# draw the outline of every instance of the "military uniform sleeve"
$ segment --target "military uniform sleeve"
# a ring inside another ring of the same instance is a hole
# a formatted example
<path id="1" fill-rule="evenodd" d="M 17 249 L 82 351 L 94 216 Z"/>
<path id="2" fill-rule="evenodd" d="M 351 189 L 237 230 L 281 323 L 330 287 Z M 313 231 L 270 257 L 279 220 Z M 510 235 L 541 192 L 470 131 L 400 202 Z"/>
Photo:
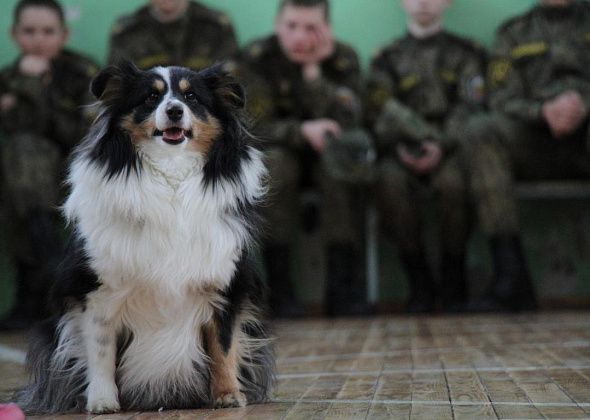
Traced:
<path id="1" fill-rule="evenodd" d="M 323 75 L 315 81 L 304 83 L 304 92 L 302 96 L 304 103 L 303 105 L 308 113 L 314 118 L 323 118 L 328 116 L 328 109 L 334 104 L 338 102 L 337 97 L 342 88 L 344 88 L 358 96 L 361 88 L 361 75 L 358 57 L 354 51 L 348 47 L 342 46 L 338 46 L 336 50 L 335 55 L 322 64 Z M 329 71 L 329 75 L 325 73 Z"/>
<path id="2" fill-rule="evenodd" d="M 110 35 L 106 62 L 110 65 L 116 64 L 124 59 L 129 59 L 129 49 L 125 42 L 126 39 L 124 30 L 128 25 L 129 17 L 124 16 L 118 19 L 112 26 Z"/>
<path id="3" fill-rule="evenodd" d="M 98 70 L 98 66 L 85 60 L 76 62 L 74 58 L 62 63 L 56 70 L 56 77 L 63 78 L 61 83 L 55 83 L 48 92 L 51 104 L 50 118 L 51 122 L 51 137 L 59 144 L 65 153 L 69 153 L 72 147 L 76 145 L 85 135 L 93 116 L 89 106 L 92 102 L 89 87 L 92 79 Z M 67 91 L 61 86 L 68 85 Z M 62 81 L 67 79 L 68 83 Z"/>
<path id="4" fill-rule="evenodd" d="M 4 75 L 4 90 L 3 94 L 12 96 L 15 102 L 13 107 L 1 113 L 0 122 L 3 131 L 8 135 L 24 130 L 33 131 L 40 134 L 45 132 L 49 124 L 49 118 L 50 108 L 48 103 L 46 94 L 48 82 L 47 76 L 39 77 L 33 77 L 24 75 L 16 71 L 10 71 Z"/>
<path id="5" fill-rule="evenodd" d="M 386 153 L 394 150 L 397 143 L 401 141 L 408 143 L 420 143 L 428 139 L 439 142 L 443 137 L 441 132 L 416 112 L 396 98 L 399 90 L 398 84 L 392 71 L 388 67 L 387 62 L 382 55 L 372 63 L 367 82 L 365 94 L 365 119 L 375 137 L 379 150 Z"/>
<path id="6" fill-rule="evenodd" d="M 222 14 L 219 19 L 221 27 L 221 33 L 215 48 L 215 53 L 218 59 L 223 60 L 234 58 L 238 52 L 238 43 L 234 28 L 230 19 L 226 14 Z"/>
<path id="7" fill-rule="evenodd" d="M 452 149 L 465 140 L 466 136 L 464 130 L 467 122 L 471 116 L 484 109 L 486 96 L 485 75 L 485 68 L 486 59 L 484 49 L 477 49 L 468 54 L 457 76 L 458 78 L 457 95 L 455 104 L 451 108 L 445 121 L 445 134 L 444 145 L 445 149 Z"/>
<path id="8" fill-rule="evenodd" d="M 247 112 L 254 120 L 255 130 L 255 134 L 262 139 L 265 144 L 273 145 L 282 145 L 292 147 L 297 147 L 302 144 L 302 139 L 300 133 L 300 126 L 301 122 L 295 118 L 278 118 L 276 114 L 276 106 L 273 92 L 273 88 L 261 72 L 256 70 L 257 66 L 242 55 L 238 60 L 237 69 L 238 76 L 244 85 L 246 90 L 247 104 Z"/>
<path id="9" fill-rule="evenodd" d="M 489 103 L 492 110 L 504 113 L 512 117 L 531 123 L 539 123 L 542 119 L 542 110 L 543 100 L 529 97 L 527 97 L 525 86 L 525 81 L 520 69 L 515 64 L 512 55 L 513 50 L 518 44 L 506 30 L 501 30 L 498 34 L 493 50 L 488 72 Z"/>

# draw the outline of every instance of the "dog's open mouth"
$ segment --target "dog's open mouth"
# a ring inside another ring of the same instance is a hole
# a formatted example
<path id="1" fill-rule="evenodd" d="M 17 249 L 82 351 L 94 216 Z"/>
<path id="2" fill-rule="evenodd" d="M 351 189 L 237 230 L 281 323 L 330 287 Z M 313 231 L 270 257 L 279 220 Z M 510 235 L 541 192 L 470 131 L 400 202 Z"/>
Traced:
<path id="1" fill-rule="evenodd" d="M 154 132 L 154 136 L 161 136 L 163 141 L 169 144 L 173 145 L 177 145 L 181 143 L 186 139 L 192 138 L 192 131 L 183 129 L 179 127 L 170 127 L 163 131 L 157 130 Z"/>

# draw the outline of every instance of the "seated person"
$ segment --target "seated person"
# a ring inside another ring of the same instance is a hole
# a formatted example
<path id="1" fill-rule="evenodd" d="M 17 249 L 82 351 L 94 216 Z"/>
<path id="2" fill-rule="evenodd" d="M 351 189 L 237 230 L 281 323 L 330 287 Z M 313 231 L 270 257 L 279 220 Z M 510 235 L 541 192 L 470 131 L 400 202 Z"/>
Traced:
<path id="1" fill-rule="evenodd" d="M 61 5 L 56 0 L 21 0 L 15 5 L 12 37 L 21 52 L 14 63 L 0 71 L 0 134 L 1 138 L 0 160 L 3 212 L 9 222 L 3 223 L 9 246 L 7 246 L 16 267 L 17 287 L 16 303 L 12 311 L 0 324 L 0 329 L 16 329 L 29 327 L 32 321 L 43 316 L 53 266 L 59 262 L 61 246 L 60 231 L 61 226 L 58 210 L 62 195 L 61 186 L 65 169 L 65 160 L 74 146 L 83 138 L 92 116 L 88 108 L 82 107 L 92 101 L 89 91 L 90 81 L 99 68 L 89 59 L 64 47 L 69 37 Z"/>
<path id="2" fill-rule="evenodd" d="M 381 50 L 372 63 L 366 91 L 366 120 L 377 141 L 379 162 L 376 198 L 380 212 L 380 221 L 386 235 L 396 241 L 400 258 L 409 283 L 409 298 L 406 305 L 407 313 L 433 312 L 438 294 L 443 310 L 460 311 L 466 303 L 465 256 L 470 227 L 467 181 L 459 150 L 465 140 L 463 123 L 468 116 L 482 107 L 484 100 L 484 81 L 485 55 L 483 50 L 473 42 L 448 32 L 443 28 L 443 12 L 450 4 L 451 0 L 403 0 L 408 22 L 408 33 Z M 421 209 L 417 196 L 420 191 L 433 189 L 440 217 L 440 291 L 435 289 L 435 278 L 426 254 Z"/>
<path id="3" fill-rule="evenodd" d="M 228 16 L 192 0 L 150 0 L 148 4 L 132 14 L 119 18 L 112 29 L 108 57 L 108 62 L 112 64 L 122 59 L 132 60 L 139 68 L 145 69 L 157 66 L 183 66 L 197 70 L 232 57 L 237 51 L 237 43 L 233 27 Z"/>
<path id="4" fill-rule="evenodd" d="M 361 241 L 358 236 L 353 194 L 348 186 L 330 176 L 320 164 L 329 147 L 329 136 L 338 140 L 344 128 L 337 115 L 350 113 L 360 115 L 358 95 L 360 84 L 360 69 L 357 54 L 348 46 L 333 39 L 330 25 L 328 0 L 281 0 L 275 24 L 275 34 L 256 41 L 246 47 L 241 57 L 240 72 L 250 82 L 248 89 L 252 111 L 261 122 L 257 132 L 266 146 L 267 163 L 270 171 L 270 192 L 266 212 L 268 239 L 264 245 L 264 257 L 270 291 L 270 304 L 276 316 L 295 316 L 303 314 L 301 307 L 296 301 L 292 278 L 292 245 L 299 223 L 299 196 L 302 186 L 318 180 L 322 195 L 328 275 L 325 302 L 328 315 L 346 315 L 366 312 L 364 285 L 358 283 Z"/>
<path id="5" fill-rule="evenodd" d="M 575 0 L 539 0 L 538 4 L 525 14 L 512 18 L 499 28 L 489 68 L 489 102 L 492 113 L 473 120 L 468 130 L 470 138 L 468 149 L 473 192 L 481 225 L 490 242 L 495 272 L 494 280 L 488 292 L 471 306 L 476 310 L 522 310 L 536 308 L 536 299 L 524 256 L 519 233 L 518 210 L 514 194 L 514 180 L 579 179 L 590 179 L 590 165 L 588 113 L 590 105 L 590 2 Z"/>

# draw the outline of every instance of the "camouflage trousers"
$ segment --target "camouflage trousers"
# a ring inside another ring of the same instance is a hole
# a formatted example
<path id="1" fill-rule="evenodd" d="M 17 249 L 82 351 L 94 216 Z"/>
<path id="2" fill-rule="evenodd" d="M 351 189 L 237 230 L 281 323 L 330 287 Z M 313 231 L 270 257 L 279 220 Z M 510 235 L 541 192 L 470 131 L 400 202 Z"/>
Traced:
<path id="1" fill-rule="evenodd" d="M 400 164 L 396 159 L 389 157 L 382 159 L 379 165 L 376 189 L 376 198 L 380 215 L 381 228 L 388 237 L 395 240 L 402 255 L 415 255 L 423 251 L 424 210 L 422 197 L 429 193 L 433 193 L 439 216 L 441 250 L 448 254 L 459 256 L 464 255 L 470 231 L 470 216 L 466 175 L 459 156 L 455 154 L 445 159 L 438 171 L 427 177 L 417 177 Z"/>
<path id="2" fill-rule="evenodd" d="M 289 244 L 298 230 L 301 218 L 300 213 L 300 198 L 302 190 L 302 179 L 306 178 L 317 184 L 320 193 L 321 223 L 325 243 L 330 245 L 339 244 L 354 244 L 359 242 L 359 220 L 362 216 L 362 201 L 357 198 L 357 194 L 349 185 L 331 178 L 322 167 L 320 159 L 305 159 L 300 152 L 288 148 L 274 147 L 265 151 L 265 161 L 269 171 L 269 195 L 263 212 L 266 222 L 269 242 L 276 244 Z"/>
<path id="3" fill-rule="evenodd" d="M 491 235 L 513 235 L 519 232 L 518 209 L 514 192 L 515 180 L 549 180 L 590 179 L 590 156 L 588 145 L 590 139 L 587 123 L 568 138 L 555 139 L 545 125 L 533 125 L 498 114 L 483 114 L 475 117 L 469 122 L 467 129 L 468 142 L 465 151 L 469 169 L 471 188 L 478 218 L 484 233 Z"/>

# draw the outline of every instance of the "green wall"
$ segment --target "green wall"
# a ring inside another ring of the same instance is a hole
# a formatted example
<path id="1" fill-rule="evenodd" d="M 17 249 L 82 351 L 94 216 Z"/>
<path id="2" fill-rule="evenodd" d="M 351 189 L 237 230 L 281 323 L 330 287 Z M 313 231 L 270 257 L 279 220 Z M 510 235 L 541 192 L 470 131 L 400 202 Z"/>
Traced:
<path id="1" fill-rule="evenodd" d="M 399 6 L 400 0 L 333 0 L 333 23 L 337 37 L 355 46 L 365 66 L 376 49 L 404 32 L 404 16 Z M 114 19 L 121 14 L 128 13 L 143 4 L 146 0 L 61 0 L 67 10 L 68 21 L 72 31 L 71 46 L 93 57 L 102 63 L 106 55 L 107 41 L 111 25 Z M 495 29 L 503 20 L 530 7 L 536 0 L 455 0 L 455 5 L 447 13 L 446 20 L 451 30 L 470 36 L 489 46 L 492 40 Z M 278 0 L 202 0 L 203 2 L 229 13 L 236 27 L 240 43 L 244 44 L 271 31 Z M 0 66 L 6 65 L 16 57 L 17 52 L 8 35 L 11 24 L 11 12 L 17 0 L 0 0 L 0 33 L 5 34 L 0 39 Z"/>

